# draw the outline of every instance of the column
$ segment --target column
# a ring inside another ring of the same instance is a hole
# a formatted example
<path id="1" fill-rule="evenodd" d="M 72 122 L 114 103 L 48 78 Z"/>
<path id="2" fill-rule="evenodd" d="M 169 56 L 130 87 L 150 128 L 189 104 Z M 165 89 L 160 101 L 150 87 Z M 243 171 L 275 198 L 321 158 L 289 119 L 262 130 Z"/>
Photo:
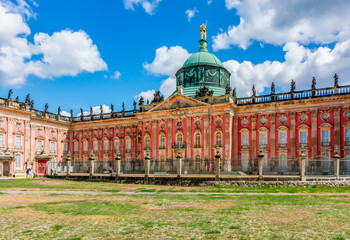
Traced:
<path id="1" fill-rule="evenodd" d="M 270 116 L 270 154 L 271 158 L 276 158 L 276 154 L 275 156 L 276 150 L 276 114 L 274 113 L 272 113 L 268 116 Z"/>
<path id="2" fill-rule="evenodd" d="M 204 125 L 203 134 L 204 140 L 203 138 L 204 142 L 204 157 L 208 158 L 210 159 L 211 157 L 209 153 L 210 152 L 209 149 L 209 145 L 208 138 L 210 138 L 209 133 L 209 116 L 205 116 L 203 117 L 204 121 Z"/>
<path id="3" fill-rule="evenodd" d="M 318 154 L 318 150 L 317 133 L 317 119 L 318 111 L 316 110 L 312 110 L 311 113 L 311 117 L 312 117 L 311 121 L 311 125 L 312 149 L 312 157 L 316 157 Z"/>
<path id="4" fill-rule="evenodd" d="M 291 112 L 289 113 L 290 119 L 290 138 L 291 154 L 291 158 L 294 159 L 295 159 L 296 155 L 296 148 L 297 150 L 296 141 L 296 114 L 295 112 Z"/>
<path id="5" fill-rule="evenodd" d="M 187 129 L 186 128 L 187 134 L 187 151 L 186 156 L 187 154 L 186 158 L 191 159 L 192 155 L 191 150 L 192 140 L 191 125 L 192 127 L 191 117 L 187 117 L 186 119 Z"/>
<path id="6" fill-rule="evenodd" d="M 339 107 L 335 107 L 334 109 L 333 107 L 334 119 L 334 145 L 340 147 L 338 148 L 342 149 L 341 138 L 341 133 L 340 116 L 341 108 Z"/>
<path id="7" fill-rule="evenodd" d="M 152 159 L 156 159 L 157 155 L 156 156 L 157 150 L 157 136 L 158 138 L 157 133 L 157 120 L 153 120 L 155 121 L 152 121 Z"/>
<path id="8" fill-rule="evenodd" d="M 142 121 L 138 122 L 137 128 L 136 132 L 137 131 L 137 158 L 140 159 L 141 159 L 141 153 L 143 149 L 142 148 L 142 140 L 143 142 L 142 135 L 142 122 L 140 122 Z"/>
<path id="9" fill-rule="evenodd" d="M 31 149 L 31 145 L 35 145 L 35 141 L 31 142 L 31 138 L 30 123 L 27 119 L 25 122 L 25 127 L 24 140 L 23 138 L 24 144 L 24 157 L 23 162 L 30 160 Z M 27 168 L 29 168 L 29 165 L 27 165 Z"/>
<path id="10" fill-rule="evenodd" d="M 125 145 L 124 147 L 125 143 L 125 127 L 123 126 L 121 127 L 120 128 L 121 133 L 120 137 L 121 136 L 120 140 L 120 144 L 119 149 L 120 147 L 120 152 L 122 160 L 126 161 L 125 160 L 125 156 L 124 151 Z"/>
<path id="11" fill-rule="evenodd" d="M 167 118 L 168 128 L 168 137 L 167 135 L 168 143 L 167 147 L 168 149 L 168 156 L 166 157 L 171 158 L 172 158 L 172 125 L 173 119 L 169 118 L 168 120 Z"/>
<path id="12" fill-rule="evenodd" d="M 137 128 L 134 124 L 132 127 L 132 134 L 133 132 L 132 139 L 132 158 L 137 159 Z"/>
<path id="13" fill-rule="evenodd" d="M 251 127 L 252 125 L 251 134 L 251 153 L 252 159 L 255 159 L 257 151 L 256 144 L 257 146 L 256 131 L 256 125 L 257 115 L 252 115 L 251 118 Z"/>
<path id="14" fill-rule="evenodd" d="M 225 160 L 224 158 L 225 164 L 225 170 L 227 171 L 231 171 L 231 164 L 232 156 L 231 158 L 232 148 L 232 114 L 230 113 L 226 113 L 225 116 Z"/>
<path id="15" fill-rule="evenodd" d="M 7 143 L 7 147 L 12 150 L 14 150 L 13 135 L 14 137 L 13 132 L 13 120 L 12 118 L 8 118 L 8 124 L 7 139 L 8 137 Z"/>

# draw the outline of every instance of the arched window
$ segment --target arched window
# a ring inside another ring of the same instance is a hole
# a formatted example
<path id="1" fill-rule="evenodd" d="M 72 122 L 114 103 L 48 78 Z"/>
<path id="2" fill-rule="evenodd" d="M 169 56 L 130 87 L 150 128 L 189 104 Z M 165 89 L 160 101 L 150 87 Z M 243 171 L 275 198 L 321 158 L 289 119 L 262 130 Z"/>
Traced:
<path id="1" fill-rule="evenodd" d="M 150 148 L 150 138 L 151 137 L 147 136 L 145 138 L 145 146 L 146 150 L 148 148 Z"/>
<path id="2" fill-rule="evenodd" d="M 165 135 L 161 135 L 160 138 L 160 149 L 165 149 L 166 145 L 166 139 Z"/>
<path id="3" fill-rule="evenodd" d="M 221 132 L 217 132 L 216 135 L 216 143 L 215 148 L 217 146 L 222 147 L 222 133 Z"/>
<path id="4" fill-rule="evenodd" d="M 165 169 L 165 159 L 164 155 L 161 155 L 160 158 L 160 171 L 164 171 Z"/>
<path id="5" fill-rule="evenodd" d="M 195 148 L 200 148 L 201 146 L 201 134 L 200 133 L 196 133 L 195 136 Z"/>
<path id="6" fill-rule="evenodd" d="M 178 146 L 182 147 L 183 145 L 183 137 L 182 133 L 179 133 L 177 136 L 177 146 Z"/>
<path id="7" fill-rule="evenodd" d="M 200 164 L 201 160 L 200 155 L 196 155 L 195 160 L 195 171 L 200 171 Z"/>

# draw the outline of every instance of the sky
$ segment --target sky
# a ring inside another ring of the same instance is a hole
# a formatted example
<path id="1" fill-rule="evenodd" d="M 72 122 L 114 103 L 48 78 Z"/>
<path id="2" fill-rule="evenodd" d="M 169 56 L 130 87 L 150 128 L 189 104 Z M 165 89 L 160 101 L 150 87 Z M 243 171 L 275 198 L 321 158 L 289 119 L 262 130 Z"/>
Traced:
<path id="1" fill-rule="evenodd" d="M 291 79 L 296 80 L 296 90 L 310 89 L 313 75 L 317 80 L 317 87 L 333 87 L 333 74 L 338 73 L 340 85 L 350 85 L 350 0 L 295 0 L 291 1 L 269 0 L 111 0 L 0 0 L 0 96 L 6 98 L 9 90 L 13 90 L 13 99 L 17 96 L 22 102 L 28 93 L 35 102 L 34 108 L 42 110 L 47 102 L 50 112 L 56 113 L 59 105 L 66 115 L 72 108 L 75 116 L 79 113 L 81 108 L 85 111 L 90 111 L 90 106 L 94 106 L 94 113 L 98 113 L 100 104 L 107 113 L 112 103 L 115 111 L 121 111 L 123 102 L 127 110 L 133 108 L 133 101 L 137 101 L 140 95 L 150 100 L 157 89 L 167 98 L 175 89 L 175 73 L 190 55 L 199 49 L 200 25 L 204 23 L 207 27 L 208 50 L 216 55 L 231 73 L 231 87 L 236 88 L 239 97 L 251 96 L 251 89 L 254 83 L 258 94 L 268 94 L 273 81 L 278 92 L 289 91 Z"/>

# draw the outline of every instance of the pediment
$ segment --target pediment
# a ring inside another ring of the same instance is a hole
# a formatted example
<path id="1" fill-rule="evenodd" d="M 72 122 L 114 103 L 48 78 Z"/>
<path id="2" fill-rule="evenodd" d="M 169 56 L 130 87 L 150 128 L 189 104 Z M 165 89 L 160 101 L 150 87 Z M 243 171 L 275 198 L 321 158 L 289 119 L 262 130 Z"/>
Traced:
<path id="1" fill-rule="evenodd" d="M 206 103 L 203 102 L 187 96 L 177 93 L 175 94 L 151 109 L 148 111 L 151 112 L 165 110 L 177 109 L 184 108 L 197 107 L 206 106 L 210 106 L 210 104 Z"/>

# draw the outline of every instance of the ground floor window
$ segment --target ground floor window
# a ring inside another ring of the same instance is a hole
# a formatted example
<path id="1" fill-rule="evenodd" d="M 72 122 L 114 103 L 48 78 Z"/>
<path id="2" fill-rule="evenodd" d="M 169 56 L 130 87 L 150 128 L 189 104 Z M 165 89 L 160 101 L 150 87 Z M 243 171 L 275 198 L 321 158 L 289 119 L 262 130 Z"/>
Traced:
<path id="1" fill-rule="evenodd" d="M 15 154 L 15 167 L 16 169 L 20 169 L 21 167 L 21 155 L 17 154 L 16 156 Z"/>

